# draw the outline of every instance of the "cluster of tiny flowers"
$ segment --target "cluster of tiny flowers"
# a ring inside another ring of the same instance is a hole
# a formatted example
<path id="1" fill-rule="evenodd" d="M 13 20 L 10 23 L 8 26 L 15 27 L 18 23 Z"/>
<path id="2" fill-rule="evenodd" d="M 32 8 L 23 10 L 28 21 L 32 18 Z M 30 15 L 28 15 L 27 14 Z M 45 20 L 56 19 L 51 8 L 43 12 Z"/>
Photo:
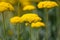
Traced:
<path id="1" fill-rule="evenodd" d="M 55 2 L 53 1 L 42 1 L 38 3 L 38 8 L 51 8 L 59 5 Z"/>
<path id="2" fill-rule="evenodd" d="M 11 23 L 15 23 L 24 22 L 30 22 L 28 23 L 36 22 L 42 20 L 37 14 L 31 13 L 27 13 L 29 14 L 24 14 L 24 15 L 20 17 L 16 16 L 11 18 L 10 21 Z"/>
<path id="3" fill-rule="evenodd" d="M 27 13 L 29 14 L 24 14 L 21 18 L 22 21 L 26 21 L 30 23 L 33 22 L 39 21 L 42 20 L 37 14 L 31 13 Z"/>
<path id="4" fill-rule="evenodd" d="M 14 24 L 19 23 L 20 23 L 21 18 L 17 16 L 14 16 L 16 17 L 12 17 L 10 20 L 10 23 Z"/>
<path id="5" fill-rule="evenodd" d="M 38 22 L 42 20 L 37 14 L 34 14 L 34 13 L 28 13 L 28 14 L 24 14 L 23 16 L 19 17 L 17 16 L 11 18 L 10 21 L 12 24 L 16 24 L 16 23 L 23 23 L 23 22 L 27 22 L 25 23 L 26 26 L 28 25 L 31 24 L 31 27 L 33 27 L 34 28 L 35 27 L 36 28 L 37 27 L 45 26 L 45 24 L 43 22 Z M 28 22 L 28 23 L 27 23 Z"/>
<path id="6" fill-rule="evenodd" d="M 12 4 L 14 4 L 18 1 L 16 0 L 8 0 L 8 2 Z M 7 0 L 6 0 L 6 1 L 7 1 Z"/>
<path id="7" fill-rule="evenodd" d="M 12 4 L 14 4 L 18 1 L 16 0 L 0 0 L 0 2 L 8 2 Z"/>
<path id="8" fill-rule="evenodd" d="M 36 9 L 36 7 L 32 5 L 27 5 L 25 6 L 24 6 L 23 10 L 32 10 Z"/>
<path id="9" fill-rule="evenodd" d="M 7 10 L 13 11 L 14 9 L 14 8 L 10 3 L 4 2 L 0 2 L 0 12 L 3 12 Z"/>
<path id="10" fill-rule="evenodd" d="M 22 21 L 26 21 L 27 22 L 28 21 L 30 23 L 25 23 L 26 26 L 31 25 L 32 28 L 38 28 L 39 27 L 44 26 L 46 25 L 42 22 L 38 22 L 42 20 L 37 14 L 31 13 L 33 14 L 29 13 L 28 14 L 24 14 L 21 18 L 22 18 Z"/>
<path id="11" fill-rule="evenodd" d="M 23 10 L 25 11 L 26 10 L 33 10 L 37 8 L 33 5 L 32 5 L 30 1 L 32 0 L 20 0 L 20 2 L 23 6 Z"/>
<path id="12" fill-rule="evenodd" d="M 42 22 L 37 22 L 35 23 L 31 23 L 31 27 L 33 28 L 37 28 L 43 26 L 44 28 L 45 24 Z"/>
<path id="13" fill-rule="evenodd" d="M 31 5 L 30 0 L 19 0 L 20 2 L 23 6 L 28 5 L 30 5 L 30 3 Z"/>

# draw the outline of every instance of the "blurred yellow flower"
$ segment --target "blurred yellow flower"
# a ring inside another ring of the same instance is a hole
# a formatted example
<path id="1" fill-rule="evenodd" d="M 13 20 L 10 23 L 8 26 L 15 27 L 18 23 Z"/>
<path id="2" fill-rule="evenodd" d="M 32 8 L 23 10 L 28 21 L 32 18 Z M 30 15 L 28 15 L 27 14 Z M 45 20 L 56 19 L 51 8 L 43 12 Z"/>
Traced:
<path id="1" fill-rule="evenodd" d="M 21 19 L 20 17 L 16 16 L 14 18 L 13 16 L 10 20 L 10 23 L 15 24 L 16 23 L 20 23 Z"/>
<path id="2" fill-rule="evenodd" d="M 33 13 L 27 13 L 29 14 L 24 14 L 21 18 L 22 21 L 26 21 L 30 23 L 33 22 L 39 21 L 42 20 L 37 14 Z"/>
<path id="3" fill-rule="evenodd" d="M 18 0 L 5 0 L 12 4 L 15 4 L 17 1 Z"/>
<path id="4" fill-rule="evenodd" d="M 11 4 L 7 5 L 9 6 L 9 10 L 13 11 L 14 9 L 14 8 Z"/>
<path id="5" fill-rule="evenodd" d="M 31 4 L 30 0 L 19 0 L 20 2 L 23 6 L 30 5 Z"/>
<path id="6" fill-rule="evenodd" d="M 7 2 L 13 4 L 14 4 L 18 1 L 16 0 L 0 0 L 0 2 Z"/>
<path id="7" fill-rule="evenodd" d="M 40 2 L 39 2 L 37 6 L 39 7 L 37 8 L 51 8 L 59 5 L 55 2 L 53 1 L 42 1 Z"/>
<path id="8" fill-rule="evenodd" d="M 2 12 L 8 9 L 4 7 L 2 7 L 0 5 L 0 12 Z"/>
<path id="9" fill-rule="evenodd" d="M 4 2 L 0 2 L 0 12 L 3 12 L 7 10 L 13 11 L 14 9 L 14 8 L 10 3 Z"/>
<path id="10" fill-rule="evenodd" d="M 24 10 L 34 10 L 36 7 L 33 5 L 32 5 L 31 1 L 33 0 L 20 0 L 21 5 L 22 3 L 23 9 Z"/>
<path id="11" fill-rule="evenodd" d="M 25 6 L 24 6 L 23 10 L 32 10 L 36 9 L 36 7 L 32 5 L 27 5 Z"/>
<path id="12" fill-rule="evenodd" d="M 35 28 L 40 27 L 44 26 L 43 27 L 46 25 L 42 22 L 37 22 L 35 23 L 31 23 L 31 27 Z"/>

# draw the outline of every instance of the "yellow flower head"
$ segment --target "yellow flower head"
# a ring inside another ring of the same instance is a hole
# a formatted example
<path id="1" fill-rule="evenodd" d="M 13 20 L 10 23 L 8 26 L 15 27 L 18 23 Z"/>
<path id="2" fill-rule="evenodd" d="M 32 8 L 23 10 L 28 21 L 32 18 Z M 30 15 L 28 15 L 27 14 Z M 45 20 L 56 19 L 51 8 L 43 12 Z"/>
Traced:
<path id="1" fill-rule="evenodd" d="M 12 4 L 15 4 L 17 1 L 18 0 L 5 0 Z"/>
<path id="2" fill-rule="evenodd" d="M 30 23 L 33 22 L 39 21 L 42 20 L 37 14 L 31 13 L 27 13 L 29 14 L 24 14 L 21 18 L 22 21 L 26 21 Z"/>
<path id="3" fill-rule="evenodd" d="M 32 10 L 36 9 L 36 7 L 32 5 L 27 5 L 25 6 L 24 6 L 23 10 Z"/>
<path id="4" fill-rule="evenodd" d="M 8 9 L 4 7 L 2 7 L 0 5 L 0 12 L 2 12 Z"/>
<path id="5" fill-rule="evenodd" d="M 10 23 L 15 24 L 16 23 L 20 23 L 21 19 L 20 17 L 16 16 L 14 18 L 13 16 L 10 20 Z"/>
<path id="6" fill-rule="evenodd" d="M 8 2 L 12 4 L 14 4 L 18 1 L 16 0 L 0 0 L 0 2 Z"/>
<path id="7" fill-rule="evenodd" d="M 31 4 L 30 0 L 19 0 L 20 2 L 23 6 L 30 5 Z"/>
<path id="8" fill-rule="evenodd" d="M 5 10 L 10 10 L 10 11 L 14 10 L 13 6 L 9 3 L 5 2 L 0 2 L 0 12 L 7 11 Z"/>
<path id="9" fill-rule="evenodd" d="M 43 26 L 44 26 L 46 25 L 42 22 L 38 22 L 34 23 L 31 23 L 31 27 L 36 28 Z"/>
<path id="10" fill-rule="evenodd" d="M 35 6 L 31 4 L 31 0 L 20 0 L 21 5 L 22 3 L 23 9 L 24 10 L 33 10 L 37 8 Z"/>
<path id="11" fill-rule="evenodd" d="M 55 2 L 53 1 L 41 1 L 43 2 L 39 2 L 37 6 L 39 7 L 37 8 L 51 8 L 59 5 Z"/>

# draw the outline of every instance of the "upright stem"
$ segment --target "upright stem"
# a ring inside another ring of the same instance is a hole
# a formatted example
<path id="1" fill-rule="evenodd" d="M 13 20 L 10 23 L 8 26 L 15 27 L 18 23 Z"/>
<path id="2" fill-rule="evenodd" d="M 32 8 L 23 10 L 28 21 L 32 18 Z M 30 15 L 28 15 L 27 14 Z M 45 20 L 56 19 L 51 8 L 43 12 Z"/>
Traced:
<path id="1" fill-rule="evenodd" d="M 44 14 L 45 18 L 44 16 L 45 23 L 46 25 L 45 24 L 46 28 L 45 40 L 48 40 L 48 10 L 46 9 L 44 9 L 45 15 Z"/>
<path id="2" fill-rule="evenodd" d="M 17 24 L 17 34 L 18 32 L 17 36 L 17 40 L 20 40 L 20 24 Z"/>
<path id="3" fill-rule="evenodd" d="M 6 40 L 6 29 L 5 18 L 4 13 L 2 13 L 3 20 L 2 18 L 3 22 L 3 26 L 4 36 L 5 40 Z"/>
<path id="4" fill-rule="evenodd" d="M 56 7 L 56 11 L 57 23 L 56 25 L 57 29 L 57 39 L 55 40 L 60 40 L 60 3 L 59 2 L 59 7 L 57 9 Z"/>
<path id="5" fill-rule="evenodd" d="M 30 40 L 32 40 L 31 37 L 31 23 L 30 26 Z"/>
<path id="6" fill-rule="evenodd" d="M 20 5 L 19 0 L 18 1 L 18 8 L 17 13 L 18 11 L 18 16 L 20 16 L 20 13 L 19 9 Z"/>
<path id="7" fill-rule="evenodd" d="M 20 40 L 20 24 L 18 22 L 17 26 L 18 36 L 17 40 Z M 19 0 L 18 1 L 18 11 L 17 9 L 18 14 L 16 15 L 20 16 L 20 11 L 19 10 L 20 4 Z"/>

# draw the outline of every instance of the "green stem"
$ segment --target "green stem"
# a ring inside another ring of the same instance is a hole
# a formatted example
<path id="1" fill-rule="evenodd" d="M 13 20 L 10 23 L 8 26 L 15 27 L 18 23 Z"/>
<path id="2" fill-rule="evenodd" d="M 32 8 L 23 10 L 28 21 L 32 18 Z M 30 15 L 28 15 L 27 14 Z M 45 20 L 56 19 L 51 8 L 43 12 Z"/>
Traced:
<path id="1" fill-rule="evenodd" d="M 17 34 L 18 32 L 17 36 L 17 40 L 20 40 L 20 24 L 17 24 Z"/>
<path id="2" fill-rule="evenodd" d="M 30 40 L 32 40 L 31 37 L 31 24 L 30 27 Z"/>
<path id="3" fill-rule="evenodd" d="M 37 30 L 37 34 L 36 32 L 37 36 L 36 40 L 40 40 L 39 35 L 40 30 L 38 28 Z"/>
<path id="4" fill-rule="evenodd" d="M 57 21 L 56 28 L 57 26 L 57 31 L 58 35 L 57 33 L 57 39 L 55 40 L 60 40 L 60 17 L 59 19 L 60 15 L 60 5 L 59 3 L 59 7 L 56 8 L 56 13 Z"/>
<path id="5" fill-rule="evenodd" d="M 32 29 L 30 24 L 30 40 L 39 40 L 39 35 L 38 37 L 39 30 L 34 28 L 33 27 Z"/>
<path id="6" fill-rule="evenodd" d="M 3 22 L 3 26 L 4 36 L 5 40 L 6 40 L 6 29 L 5 18 L 4 13 L 2 13 L 3 20 L 2 18 Z"/>
<path id="7" fill-rule="evenodd" d="M 33 31 L 34 39 L 35 40 L 40 40 L 39 37 L 40 39 L 39 34 L 39 32 L 40 30 L 36 28 L 32 28 L 35 29 L 31 31 Z"/>
<path id="8" fill-rule="evenodd" d="M 48 10 L 46 9 L 44 9 L 45 15 L 44 19 L 45 21 L 46 26 L 45 24 L 46 28 L 46 35 L 45 33 L 46 37 L 45 35 L 45 40 L 48 40 Z"/>
<path id="9" fill-rule="evenodd" d="M 17 13 L 18 11 L 18 16 L 20 16 L 20 10 L 19 12 L 20 4 L 19 0 L 18 1 L 18 8 Z"/>

